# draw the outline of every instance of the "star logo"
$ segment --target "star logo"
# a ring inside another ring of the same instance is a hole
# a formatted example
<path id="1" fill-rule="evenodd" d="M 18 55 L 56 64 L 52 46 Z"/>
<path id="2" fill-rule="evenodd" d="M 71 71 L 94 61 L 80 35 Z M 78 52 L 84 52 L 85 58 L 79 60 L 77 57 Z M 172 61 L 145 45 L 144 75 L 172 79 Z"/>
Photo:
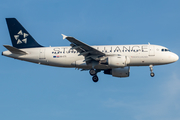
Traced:
<path id="1" fill-rule="evenodd" d="M 17 42 L 17 44 L 22 44 L 23 43 L 27 44 L 27 38 L 28 34 L 27 33 L 23 33 L 21 29 L 17 34 L 18 35 L 14 35 L 14 37 Z"/>

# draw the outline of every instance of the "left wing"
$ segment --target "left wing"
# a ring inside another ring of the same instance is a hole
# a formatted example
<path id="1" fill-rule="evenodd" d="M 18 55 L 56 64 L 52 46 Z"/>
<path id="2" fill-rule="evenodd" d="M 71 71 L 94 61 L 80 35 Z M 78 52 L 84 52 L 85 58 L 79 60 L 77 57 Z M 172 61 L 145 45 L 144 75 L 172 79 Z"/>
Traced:
<path id="1" fill-rule="evenodd" d="M 100 57 L 107 55 L 94 48 L 78 40 L 73 37 L 69 37 L 65 35 L 62 34 L 64 40 L 65 39 L 66 39 L 72 43 L 70 44 L 72 48 L 70 49 L 74 49 L 77 50 L 80 54 L 78 55 L 83 55 L 85 57 L 85 61 L 94 60 L 98 61 L 99 60 L 99 56 Z"/>

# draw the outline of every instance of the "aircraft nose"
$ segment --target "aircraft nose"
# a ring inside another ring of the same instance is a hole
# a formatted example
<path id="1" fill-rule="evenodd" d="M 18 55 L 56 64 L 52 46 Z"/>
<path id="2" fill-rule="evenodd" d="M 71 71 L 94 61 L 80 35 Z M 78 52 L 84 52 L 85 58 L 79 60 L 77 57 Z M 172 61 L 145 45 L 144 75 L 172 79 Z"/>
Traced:
<path id="1" fill-rule="evenodd" d="M 179 58 L 179 56 L 178 55 L 174 53 L 173 56 L 173 58 L 174 62 L 178 60 Z"/>

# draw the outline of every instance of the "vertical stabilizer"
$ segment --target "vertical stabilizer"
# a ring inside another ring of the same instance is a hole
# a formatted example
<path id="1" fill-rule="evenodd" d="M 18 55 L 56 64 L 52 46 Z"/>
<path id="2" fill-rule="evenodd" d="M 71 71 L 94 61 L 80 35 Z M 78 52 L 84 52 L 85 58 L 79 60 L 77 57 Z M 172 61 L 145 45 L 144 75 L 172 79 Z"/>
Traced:
<path id="1" fill-rule="evenodd" d="M 9 30 L 10 35 L 13 47 L 18 48 L 31 48 L 38 47 L 42 47 L 41 45 L 37 43 L 34 39 L 22 25 L 14 18 L 6 18 L 7 25 Z"/>

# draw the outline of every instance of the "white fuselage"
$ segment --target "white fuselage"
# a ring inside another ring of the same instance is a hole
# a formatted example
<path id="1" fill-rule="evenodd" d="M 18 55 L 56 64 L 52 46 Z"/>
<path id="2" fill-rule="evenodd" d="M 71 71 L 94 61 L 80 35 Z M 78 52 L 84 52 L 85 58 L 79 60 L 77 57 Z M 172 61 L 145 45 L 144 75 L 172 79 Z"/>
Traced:
<path id="1" fill-rule="evenodd" d="M 118 55 L 121 56 L 126 56 L 128 57 L 130 61 L 127 65 L 128 66 L 142 66 L 157 65 L 161 65 L 171 63 L 177 61 L 179 57 L 174 53 L 170 52 L 167 48 L 157 45 L 144 44 L 140 45 L 116 45 L 96 46 L 90 46 L 106 54 L 106 56 Z M 79 54 L 76 50 L 71 49 L 71 47 L 65 47 L 47 47 L 31 48 L 19 49 L 29 53 L 25 55 L 12 54 L 10 51 L 4 51 L 2 54 L 5 56 L 11 57 L 13 58 L 31 62 L 47 65 L 61 67 L 73 67 L 85 69 L 90 69 L 92 68 L 92 64 L 87 65 L 84 56 Z M 97 64 L 96 64 L 95 67 L 97 69 L 108 69 L 113 68 L 107 65 Z"/>

